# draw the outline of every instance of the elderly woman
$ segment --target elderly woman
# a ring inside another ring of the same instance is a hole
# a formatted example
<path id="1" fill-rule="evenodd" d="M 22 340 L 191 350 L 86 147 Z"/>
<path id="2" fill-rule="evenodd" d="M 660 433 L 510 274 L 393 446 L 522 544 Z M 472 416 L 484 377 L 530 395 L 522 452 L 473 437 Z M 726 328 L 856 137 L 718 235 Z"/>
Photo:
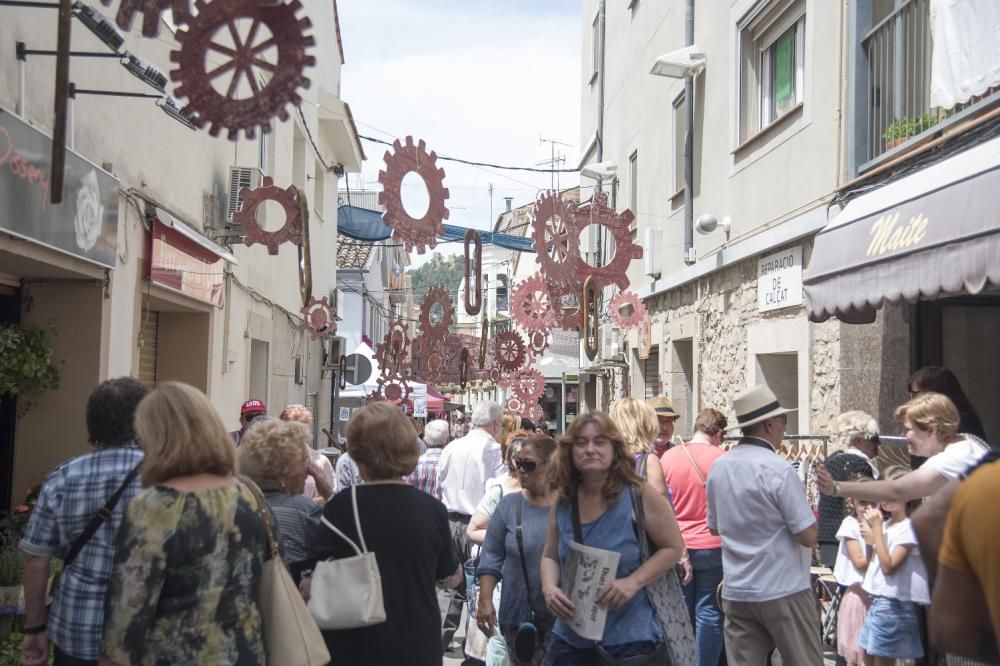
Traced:
<path id="1" fill-rule="evenodd" d="M 547 436 L 532 436 L 524 440 L 514 460 L 519 473 L 522 491 L 508 495 L 501 499 L 491 519 L 477 572 L 480 588 L 476 617 L 479 628 L 489 636 L 499 627 L 507 645 L 512 646 L 509 659 L 515 666 L 540 664 L 544 656 L 544 639 L 554 623 L 554 618 L 545 605 L 541 590 L 539 565 L 547 533 L 548 516 L 556 498 L 550 471 L 550 461 L 556 447 L 555 441 Z M 501 577 L 505 581 L 500 596 L 499 615 L 494 604 L 493 591 Z"/>
<path id="2" fill-rule="evenodd" d="M 413 471 L 419 455 L 416 434 L 411 422 L 396 406 L 386 402 L 375 402 L 355 411 L 347 425 L 348 451 L 360 470 L 365 483 L 355 487 L 357 503 L 355 508 L 351 492 L 341 492 L 325 504 L 324 517 L 356 543 L 361 543 L 355 523 L 356 509 L 367 550 L 375 553 L 381 576 L 384 606 L 387 620 L 381 624 L 354 629 L 324 631 L 324 637 L 338 664 L 439 666 L 442 662 L 441 619 L 435 588 L 436 581 L 447 587 L 456 587 L 462 579 L 462 570 L 453 551 L 446 509 L 441 502 L 405 482 L 402 477 Z M 321 528 L 313 534 L 311 552 L 316 559 L 353 557 L 354 549 L 330 529 Z"/>
<path id="3" fill-rule="evenodd" d="M 626 449 L 624 440 L 614 423 L 603 413 L 591 412 L 574 420 L 558 445 L 556 464 L 556 486 L 559 498 L 550 513 L 548 534 L 541 565 L 541 584 L 547 608 L 558 618 L 547 646 L 544 664 L 594 664 L 600 648 L 615 659 L 654 654 L 661 650 L 664 637 L 663 629 L 643 588 L 668 572 L 680 559 L 683 545 L 678 526 L 666 497 L 635 474 L 633 458 Z M 576 634 L 570 625 L 574 615 L 574 602 L 560 588 L 560 575 L 567 559 L 570 541 L 582 541 L 583 545 L 618 552 L 620 556 L 615 578 L 598 590 L 597 603 L 608 611 L 604 632 L 599 645 Z M 646 532 L 655 551 L 645 562 L 641 561 L 639 544 L 632 523 L 634 495 L 643 505 Z"/>
<path id="4" fill-rule="evenodd" d="M 652 442 L 661 430 L 655 409 L 647 403 L 631 397 L 625 397 L 613 402 L 609 411 L 609 415 L 621 434 L 628 452 L 635 459 L 635 471 L 657 491 L 667 497 L 667 488 L 662 467 L 658 457 L 652 452 Z"/>
<path id="5" fill-rule="evenodd" d="M 875 418 L 862 411 L 848 411 L 837 417 L 833 425 L 832 444 L 836 451 L 825 460 L 825 468 L 835 482 L 844 482 L 862 477 L 875 480 L 880 474 L 874 462 L 879 449 L 879 429 Z M 819 500 L 818 541 L 821 561 L 825 566 L 833 567 L 839 547 L 839 541 L 836 535 L 841 523 L 847 514 L 844 498 L 822 495 Z"/>
<path id="6" fill-rule="evenodd" d="M 986 444 L 972 435 L 958 435 L 959 412 L 950 399 L 939 393 L 921 393 L 898 408 L 895 413 L 896 420 L 902 426 L 912 454 L 928 458 L 921 467 L 895 480 L 883 480 L 865 483 L 837 481 L 822 465 L 817 468 L 817 485 L 823 494 L 838 497 L 852 497 L 869 501 L 902 502 L 930 496 L 951 480 L 963 478 L 970 467 L 976 464 L 988 451 Z"/>
<path id="7" fill-rule="evenodd" d="M 304 573 L 312 570 L 315 560 L 308 555 L 307 536 L 321 524 L 322 507 L 302 494 L 309 464 L 308 451 L 311 432 L 303 423 L 275 420 L 252 425 L 246 432 L 237 454 L 239 472 L 247 477 L 260 487 L 277 524 L 277 534 L 287 566 L 297 584 Z"/>
<path id="8" fill-rule="evenodd" d="M 262 664 L 266 662 L 257 597 L 261 570 L 268 553 L 263 513 L 252 490 L 234 477 L 236 449 L 208 398 L 194 387 L 177 382 L 162 383 L 139 404 L 134 427 L 145 456 L 140 477 L 146 489 L 131 501 L 117 538 L 117 546 L 107 603 L 102 664 Z"/>
<path id="9" fill-rule="evenodd" d="M 307 497 L 321 504 L 333 494 L 335 479 L 334 467 L 329 459 L 311 446 L 311 434 L 305 443 L 309 454 L 309 465 L 303 493 Z M 290 404 L 285 407 L 280 416 L 281 421 L 292 421 L 302 423 L 308 428 L 312 427 L 312 413 L 304 406 L 300 404 Z"/>

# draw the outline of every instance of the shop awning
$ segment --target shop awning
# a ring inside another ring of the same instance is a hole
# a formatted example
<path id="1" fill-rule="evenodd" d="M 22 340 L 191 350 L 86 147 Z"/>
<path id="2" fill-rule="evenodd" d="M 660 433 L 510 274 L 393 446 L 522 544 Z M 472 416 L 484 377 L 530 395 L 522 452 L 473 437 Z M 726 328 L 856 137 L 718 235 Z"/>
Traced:
<path id="1" fill-rule="evenodd" d="M 876 310 L 886 301 L 893 303 L 936 298 L 943 295 L 980 292 L 989 284 L 1000 285 L 1000 138 L 996 138 L 851 200 L 816 238 L 812 258 L 803 280 L 807 313 L 811 321 L 822 322 L 832 316 L 850 323 L 873 322 Z"/>

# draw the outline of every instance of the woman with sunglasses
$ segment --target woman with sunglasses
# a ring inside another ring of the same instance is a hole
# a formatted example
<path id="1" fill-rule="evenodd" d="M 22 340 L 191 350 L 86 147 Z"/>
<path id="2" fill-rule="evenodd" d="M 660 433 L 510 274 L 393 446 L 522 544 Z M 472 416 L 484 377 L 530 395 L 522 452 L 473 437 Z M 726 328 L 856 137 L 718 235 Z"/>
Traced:
<path id="1" fill-rule="evenodd" d="M 477 572 L 480 592 L 476 617 L 478 626 L 485 634 L 492 635 L 499 628 L 505 639 L 510 660 L 515 666 L 540 664 L 544 656 L 544 639 L 553 626 L 554 618 L 547 608 L 541 590 L 539 565 L 545 541 L 549 514 L 556 497 L 550 472 L 550 461 L 556 447 L 555 441 L 548 436 L 533 436 L 525 439 L 514 461 L 521 484 L 521 492 L 508 495 L 501 499 L 490 521 Z M 497 614 L 492 593 L 500 577 L 504 580 Z"/>
<path id="2" fill-rule="evenodd" d="M 635 472 L 635 464 L 618 429 L 606 414 L 591 412 L 574 420 L 559 443 L 555 463 L 555 482 L 559 497 L 549 516 L 548 534 L 541 564 L 542 589 L 547 607 L 558 618 L 546 649 L 545 664 L 559 665 L 594 664 L 601 651 L 614 659 L 646 656 L 650 659 L 666 659 L 663 628 L 644 590 L 645 586 L 665 575 L 680 559 L 683 543 L 674 514 L 665 496 L 656 491 Z M 570 625 L 574 615 L 574 603 L 560 588 L 560 577 L 573 542 L 620 553 L 615 579 L 598 590 L 597 603 L 608 610 L 603 636 L 597 644 L 576 634 Z M 633 520 L 636 514 L 633 497 L 642 503 L 645 530 L 655 552 L 643 563 Z"/>

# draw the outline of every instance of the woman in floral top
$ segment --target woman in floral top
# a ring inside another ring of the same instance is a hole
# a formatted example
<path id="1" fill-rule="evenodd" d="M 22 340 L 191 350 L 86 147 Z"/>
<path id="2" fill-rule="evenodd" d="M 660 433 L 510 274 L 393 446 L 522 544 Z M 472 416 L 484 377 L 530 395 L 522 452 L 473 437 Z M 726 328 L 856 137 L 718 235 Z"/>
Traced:
<path id="1" fill-rule="evenodd" d="M 135 428 L 145 455 L 141 476 L 145 490 L 131 502 L 119 534 L 111 586 L 108 594 L 102 666 L 113 664 L 228 664 L 251 666 L 266 663 L 256 592 L 267 551 L 265 533 L 253 493 L 233 476 L 236 452 L 216 412 L 204 394 L 187 384 L 168 382 L 155 389 L 138 407 Z"/>

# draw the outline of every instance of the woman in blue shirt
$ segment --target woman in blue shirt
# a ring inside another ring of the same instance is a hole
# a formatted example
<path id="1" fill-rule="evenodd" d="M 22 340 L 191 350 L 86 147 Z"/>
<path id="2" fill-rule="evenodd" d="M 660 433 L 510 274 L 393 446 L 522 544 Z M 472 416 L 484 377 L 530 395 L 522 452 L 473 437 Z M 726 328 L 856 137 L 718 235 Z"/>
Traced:
<path id="1" fill-rule="evenodd" d="M 558 618 L 548 643 L 544 664 L 591 666 L 596 663 L 598 651 L 602 650 L 615 659 L 654 654 L 663 642 L 663 631 L 655 612 L 643 590 L 649 584 L 667 573 L 680 559 L 684 544 L 668 500 L 639 477 L 619 431 L 606 414 L 593 412 L 574 420 L 559 443 L 556 458 L 556 482 L 559 498 L 550 515 L 548 534 L 541 565 L 542 590 L 547 607 Z M 596 602 L 608 611 L 603 637 L 597 642 L 581 637 L 570 626 L 574 613 L 574 602 L 560 589 L 560 571 L 565 564 L 570 541 L 582 541 L 584 545 L 620 553 L 615 580 L 600 588 Z M 646 532 L 656 550 L 642 563 L 634 524 L 633 485 L 643 503 Z M 580 538 L 575 537 L 574 512 L 578 515 Z"/>

